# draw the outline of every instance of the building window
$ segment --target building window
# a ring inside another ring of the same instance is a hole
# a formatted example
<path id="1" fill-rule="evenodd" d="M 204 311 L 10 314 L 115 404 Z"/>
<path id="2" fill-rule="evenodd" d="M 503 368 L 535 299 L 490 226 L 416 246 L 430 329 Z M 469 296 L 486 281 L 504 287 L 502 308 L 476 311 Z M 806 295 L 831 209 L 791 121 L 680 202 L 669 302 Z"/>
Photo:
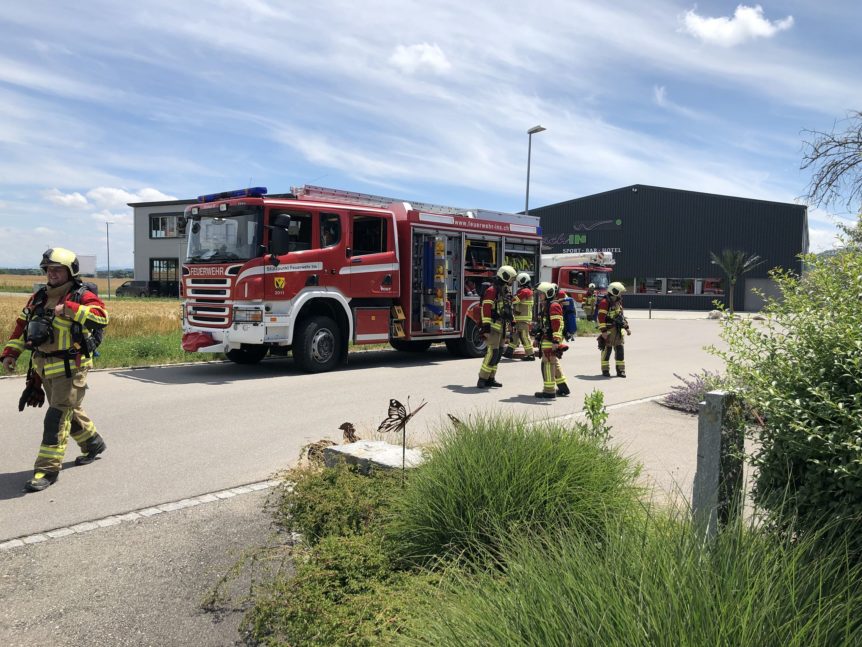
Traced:
<path id="1" fill-rule="evenodd" d="M 178 259 L 174 258 L 163 259 L 153 258 L 150 261 L 150 281 L 175 282 L 179 280 L 179 264 Z"/>
<path id="2" fill-rule="evenodd" d="M 723 280 L 719 278 L 671 278 L 657 277 L 655 278 L 637 278 L 632 281 L 636 294 L 657 294 L 679 296 L 724 296 Z"/>
<path id="3" fill-rule="evenodd" d="M 150 239 L 165 238 L 178 238 L 183 236 L 179 231 L 177 220 L 183 214 L 179 213 L 172 213 L 168 214 L 150 214 Z"/>

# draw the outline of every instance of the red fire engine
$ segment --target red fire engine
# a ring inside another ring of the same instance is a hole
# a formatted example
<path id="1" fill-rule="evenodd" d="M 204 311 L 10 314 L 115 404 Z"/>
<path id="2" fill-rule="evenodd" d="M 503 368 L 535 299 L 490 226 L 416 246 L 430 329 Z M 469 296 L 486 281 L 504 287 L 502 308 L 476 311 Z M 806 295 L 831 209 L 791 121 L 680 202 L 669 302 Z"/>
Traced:
<path id="1" fill-rule="evenodd" d="M 606 293 L 610 280 L 610 275 L 615 262 L 612 252 L 583 252 L 575 253 L 545 254 L 541 256 L 541 268 L 540 272 L 542 280 L 556 283 L 578 302 L 582 302 L 590 283 L 595 284 L 597 296 L 602 296 Z"/>
<path id="2" fill-rule="evenodd" d="M 326 372 L 347 359 L 348 345 L 388 343 L 399 351 L 424 352 L 433 343 L 444 342 L 451 353 L 475 358 L 484 354 L 485 344 L 469 313 L 478 303 L 482 283 L 491 281 L 500 265 L 508 264 L 537 277 L 541 235 L 538 217 L 479 210 L 465 210 L 306 185 L 287 194 L 271 195 L 262 187 L 202 196 L 186 209 L 181 223 L 188 231 L 188 252 L 183 268 L 183 348 L 189 352 L 223 352 L 230 360 L 243 364 L 257 363 L 269 353 L 283 355 L 291 350 L 296 363 L 307 372 Z"/>

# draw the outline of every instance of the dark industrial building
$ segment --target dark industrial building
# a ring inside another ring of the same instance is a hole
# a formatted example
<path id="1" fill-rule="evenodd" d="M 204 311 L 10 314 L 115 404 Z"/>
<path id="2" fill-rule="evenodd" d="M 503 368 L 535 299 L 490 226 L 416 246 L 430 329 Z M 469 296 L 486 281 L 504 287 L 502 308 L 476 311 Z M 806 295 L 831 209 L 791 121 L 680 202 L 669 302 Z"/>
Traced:
<path id="1" fill-rule="evenodd" d="M 543 233 L 543 253 L 611 251 L 616 261 L 611 279 L 624 283 L 626 290 L 625 305 L 632 308 L 711 310 L 715 299 L 726 303 L 727 281 L 722 270 L 711 262 L 710 252 L 721 253 L 725 248 L 759 255 L 765 262 L 738 278 L 734 295 L 735 310 L 757 311 L 764 301 L 751 290 L 758 289 L 768 296 L 777 296 L 776 286 L 768 277 L 769 270 L 778 267 L 801 273 L 802 265 L 799 255 L 808 251 L 807 206 L 641 185 L 634 185 L 530 210 L 530 215 L 540 216 Z"/>

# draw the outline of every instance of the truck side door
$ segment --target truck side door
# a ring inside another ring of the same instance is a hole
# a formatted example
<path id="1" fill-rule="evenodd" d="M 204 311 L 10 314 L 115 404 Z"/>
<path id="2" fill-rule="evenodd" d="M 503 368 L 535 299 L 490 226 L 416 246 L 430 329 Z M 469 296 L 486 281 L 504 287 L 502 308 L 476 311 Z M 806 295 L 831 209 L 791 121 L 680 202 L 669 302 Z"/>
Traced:
<path id="1" fill-rule="evenodd" d="M 396 235 L 393 216 L 386 214 L 363 213 L 351 213 L 349 219 L 350 227 L 346 267 L 341 270 L 350 277 L 350 291 L 353 298 L 397 297 L 400 292 L 398 258 L 396 250 Z"/>

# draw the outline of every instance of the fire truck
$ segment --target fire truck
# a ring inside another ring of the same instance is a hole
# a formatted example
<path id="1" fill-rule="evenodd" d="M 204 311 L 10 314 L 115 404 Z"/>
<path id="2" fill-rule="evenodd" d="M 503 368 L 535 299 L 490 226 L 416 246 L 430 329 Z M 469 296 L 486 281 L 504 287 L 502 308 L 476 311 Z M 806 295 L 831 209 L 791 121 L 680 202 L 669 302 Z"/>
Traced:
<path id="1" fill-rule="evenodd" d="M 285 355 L 290 351 L 297 365 L 306 372 L 326 372 L 347 361 L 349 345 L 388 344 L 400 351 L 423 352 L 434 343 L 444 343 L 452 354 L 469 357 L 483 356 L 486 345 L 471 315 L 478 307 L 482 284 L 492 281 L 499 266 L 507 264 L 538 277 L 541 231 L 537 217 L 483 210 L 468 210 L 306 185 L 285 194 L 270 195 L 264 187 L 200 196 L 197 202 L 187 206 L 179 224 L 188 231 L 188 251 L 182 270 L 183 348 L 188 352 L 222 353 L 238 364 L 254 364 L 269 354 Z"/>
<path id="2" fill-rule="evenodd" d="M 556 283 L 579 303 L 583 301 L 590 283 L 596 286 L 596 294 L 601 297 L 606 293 L 610 280 L 610 275 L 615 262 L 612 252 L 582 252 L 576 253 L 546 254 L 541 256 L 541 267 L 540 272 L 541 280 Z"/>

